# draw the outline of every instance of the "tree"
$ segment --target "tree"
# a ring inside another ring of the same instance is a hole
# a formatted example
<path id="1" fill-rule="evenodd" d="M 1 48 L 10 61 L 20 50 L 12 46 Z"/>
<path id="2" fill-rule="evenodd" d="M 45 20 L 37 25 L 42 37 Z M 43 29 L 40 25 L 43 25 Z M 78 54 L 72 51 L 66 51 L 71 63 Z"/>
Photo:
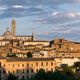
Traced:
<path id="1" fill-rule="evenodd" d="M 28 58 L 32 58 L 33 56 L 31 52 L 28 52 L 27 55 Z"/>
<path id="2" fill-rule="evenodd" d="M 17 77 L 11 73 L 10 72 L 7 78 L 7 80 L 17 80 Z"/>
<path id="3" fill-rule="evenodd" d="M 17 53 L 9 53 L 8 52 L 7 57 L 17 57 L 16 54 Z"/>
<path id="4" fill-rule="evenodd" d="M 22 78 L 22 79 L 19 80 L 26 80 Z"/>
<path id="5" fill-rule="evenodd" d="M 65 73 L 64 75 L 62 71 L 58 71 L 58 70 L 54 72 L 53 75 L 53 80 L 67 80 L 65 77 Z"/>
<path id="6" fill-rule="evenodd" d="M 47 80 L 54 80 L 53 77 L 53 72 L 52 71 L 49 71 L 45 74 L 47 74 L 46 78 L 47 76 Z"/>
<path id="7" fill-rule="evenodd" d="M 34 80 L 46 80 L 47 79 L 46 76 L 46 71 L 45 73 L 44 69 L 40 69 L 39 71 L 34 78 Z"/>
<path id="8" fill-rule="evenodd" d="M 78 71 L 80 70 L 80 62 L 76 62 L 75 61 L 74 66 L 77 72 Z"/>
<path id="9" fill-rule="evenodd" d="M 56 70 L 53 74 L 53 80 L 74 80 L 75 78 L 74 74 L 72 70 L 68 65 L 64 64 L 62 64 L 59 69 Z"/>

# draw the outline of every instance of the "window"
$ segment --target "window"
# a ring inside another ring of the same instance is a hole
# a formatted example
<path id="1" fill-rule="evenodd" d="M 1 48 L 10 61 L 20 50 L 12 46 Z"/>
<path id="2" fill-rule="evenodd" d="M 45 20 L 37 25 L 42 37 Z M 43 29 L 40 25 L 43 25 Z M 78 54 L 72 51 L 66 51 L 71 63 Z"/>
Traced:
<path id="1" fill-rule="evenodd" d="M 36 69 L 36 72 L 38 72 L 38 69 Z"/>
<path id="2" fill-rule="evenodd" d="M 24 64 L 22 64 L 22 67 L 24 67 Z"/>
<path id="3" fill-rule="evenodd" d="M 10 49 L 10 52 L 12 52 L 12 49 Z"/>
<path id="4" fill-rule="evenodd" d="M 63 45 L 59 44 L 59 48 L 61 48 L 61 46 Z"/>
<path id="5" fill-rule="evenodd" d="M 36 62 L 36 66 L 38 66 L 38 62 Z"/>
<path id="6" fill-rule="evenodd" d="M 27 64 L 27 67 L 29 67 L 29 64 Z"/>
<path id="7" fill-rule="evenodd" d="M 60 42 L 62 42 L 62 39 L 60 39 Z"/>
<path id="8" fill-rule="evenodd" d="M 53 71 L 53 68 L 51 68 L 51 71 Z"/>
<path id="9" fill-rule="evenodd" d="M 41 62 L 41 66 L 43 66 L 43 62 Z"/>
<path id="10" fill-rule="evenodd" d="M 24 79 L 24 76 L 22 76 L 22 79 Z"/>
<path id="11" fill-rule="evenodd" d="M 8 75 L 10 72 L 11 71 L 8 71 Z"/>
<path id="12" fill-rule="evenodd" d="M 29 76 L 27 74 L 27 79 L 29 79 Z"/>
<path id="13" fill-rule="evenodd" d="M 20 70 L 17 70 L 17 74 L 19 71 Z"/>
<path id="14" fill-rule="evenodd" d="M 3 66 L 5 67 L 5 63 Z"/>
<path id="15" fill-rule="evenodd" d="M 27 73 L 29 73 L 29 69 L 27 69 Z"/>
<path id="16" fill-rule="evenodd" d="M 7 72 L 3 71 L 3 75 L 4 74 Z"/>
<path id="17" fill-rule="evenodd" d="M 20 67 L 19 63 L 18 66 L 19 67 Z"/>
<path id="18" fill-rule="evenodd" d="M 15 66 L 13 63 L 13 68 Z"/>
<path id="19" fill-rule="evenodd" d="M 51 62 L 51 66 L 53 66 L 53 62 Z"/>
<path id="20" fill-rule="evenodd" d="M 23 72 L 24 74 L 24 70 L 23 68 Z"/>
<path id="21" fill-rule="evenodd" d="M 14 75 L 14 70 L 13 73 Z"/>
<path id="22" fill-rule="evenodd" d="M 33 69 L 31 69 L 32 74 L 33 73 Z"/>
<path id="23" fill-rule="evenodd" d="M 46 66 L 48 66 L 48 62 L 46 62 Z"/>

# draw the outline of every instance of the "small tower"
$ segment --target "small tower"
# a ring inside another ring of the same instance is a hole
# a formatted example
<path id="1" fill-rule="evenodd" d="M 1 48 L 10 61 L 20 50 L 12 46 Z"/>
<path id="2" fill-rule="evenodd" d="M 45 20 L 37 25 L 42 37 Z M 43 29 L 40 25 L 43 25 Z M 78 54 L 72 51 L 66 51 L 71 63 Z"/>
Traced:
<path id="1" fill-rule="evenodd" d="M 32 34 L 32 42 L 34 39 L 34 31 Z"/>
<path id="2" fill-rule="evenodd" d="M 7 27 L 6 31 L 9 31 L 9 27 Z"/>
<path id="3" fill-rule="evenodd" d="M 14 19 L 13 19 L 11 23 L 11 32 L 14 34 L 12 35 L 16 35 L 16 23 Z"/>

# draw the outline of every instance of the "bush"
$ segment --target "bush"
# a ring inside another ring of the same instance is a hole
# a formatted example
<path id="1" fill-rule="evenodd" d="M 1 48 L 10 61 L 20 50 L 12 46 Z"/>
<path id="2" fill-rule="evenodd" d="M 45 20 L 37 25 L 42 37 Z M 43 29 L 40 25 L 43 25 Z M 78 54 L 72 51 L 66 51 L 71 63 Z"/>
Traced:
<path id="1" fill-rule="evenodd" d="M 17 57 L 15 53 L 8 53 L 6 57 Z"/>
<path id="2" fill-rule="evenodd" d="M 31 52 L 28 52 L 27 55 L 28 58 L 32 58 L 33 56 Z"/>

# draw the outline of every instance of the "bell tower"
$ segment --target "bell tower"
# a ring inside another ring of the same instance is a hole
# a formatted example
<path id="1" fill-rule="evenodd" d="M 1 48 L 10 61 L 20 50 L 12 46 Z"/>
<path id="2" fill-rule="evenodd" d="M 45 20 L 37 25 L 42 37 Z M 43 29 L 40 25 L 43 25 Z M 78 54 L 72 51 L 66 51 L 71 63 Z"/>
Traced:
<path id="1" fill-rule="evenodd" d="M 16 23 L 14 19 L 13 19 L 11 23 L 11 32 L 14 34 L 12 35 L 16 35 Z"/>

